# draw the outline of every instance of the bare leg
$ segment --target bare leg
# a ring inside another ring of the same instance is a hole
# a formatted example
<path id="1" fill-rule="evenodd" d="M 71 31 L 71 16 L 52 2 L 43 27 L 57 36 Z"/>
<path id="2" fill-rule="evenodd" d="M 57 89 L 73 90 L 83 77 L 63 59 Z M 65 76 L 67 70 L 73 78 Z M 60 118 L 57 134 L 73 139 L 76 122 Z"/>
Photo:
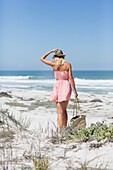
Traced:
<path id="1" fill-rule="evenodd" d="M 67 122 L 68 118 L 66 109 L 67 107 L 68 101 L 64 101 L 62 102 L 58 102 L 56 103 L 58 115 L 58 126 L 59 128 L 66 127 L 67 126 Z"/>

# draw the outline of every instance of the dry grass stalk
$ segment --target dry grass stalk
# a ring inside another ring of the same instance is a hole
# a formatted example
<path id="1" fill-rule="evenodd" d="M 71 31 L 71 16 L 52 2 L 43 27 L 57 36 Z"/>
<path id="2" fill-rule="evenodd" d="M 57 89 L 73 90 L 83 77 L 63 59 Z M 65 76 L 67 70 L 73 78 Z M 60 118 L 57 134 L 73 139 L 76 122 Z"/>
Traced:
<path id="1" fill-rule="evenodd" d="M 48 158 L 49 157 L 38 157 L 40 158 L 35 157 L 34 156 L 33 161 L 35 168 L 35 170 L 48 170 L 49 165 Z"/>

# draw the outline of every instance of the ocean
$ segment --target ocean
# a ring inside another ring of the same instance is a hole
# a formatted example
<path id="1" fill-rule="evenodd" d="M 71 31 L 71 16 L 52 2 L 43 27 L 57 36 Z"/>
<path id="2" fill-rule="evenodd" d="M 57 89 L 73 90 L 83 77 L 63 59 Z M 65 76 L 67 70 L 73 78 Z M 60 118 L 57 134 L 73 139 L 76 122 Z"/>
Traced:
<path id="1" fill-rule="evenodd" d="M 34 90 L 51 91 L 54 84 L 56 80 L 55 79 L 52 70 L 50 71 L 0 71 L 0 90 Z M 77 89 L 78 93 L 80 92 L 98 94 L 113 94 L 113 71 L 73 71 L 73 75 Z"/>

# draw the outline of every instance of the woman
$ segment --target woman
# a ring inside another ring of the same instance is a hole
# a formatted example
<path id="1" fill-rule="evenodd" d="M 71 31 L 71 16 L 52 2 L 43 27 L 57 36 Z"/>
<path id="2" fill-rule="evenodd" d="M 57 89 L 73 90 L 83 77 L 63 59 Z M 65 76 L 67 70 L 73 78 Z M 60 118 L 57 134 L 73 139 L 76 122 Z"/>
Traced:
<path id="1" fill-rule="evenodd" d="M 57 81 L 56 82 L 53 88 L 53 90 L 51 94 L 50 101 L 55 102 L 56 102 L 56 104 L 58 115 L 58 126 L 59 128 L 66 127 L 67 125 L 67 119 L 68 121 L 67 113 L 66 109 L 71 95 L 72 87 L 76 98 L 78 95 L 76 89 L 74 80 L 72 75 L 72 71 L 71 64 L 65 61 L 65 54 L 63 54 L 62 50 L 54 49 L 44 54 L 40 59 L 41 61 L 48 65 L 52 67 L 54 72 L 54 75 Z M 55 51 L 55 54 L 53 56 L 53 60 L 51 61 L 47 60 L 46 58 L 49 54 L 54 53 Z"/>

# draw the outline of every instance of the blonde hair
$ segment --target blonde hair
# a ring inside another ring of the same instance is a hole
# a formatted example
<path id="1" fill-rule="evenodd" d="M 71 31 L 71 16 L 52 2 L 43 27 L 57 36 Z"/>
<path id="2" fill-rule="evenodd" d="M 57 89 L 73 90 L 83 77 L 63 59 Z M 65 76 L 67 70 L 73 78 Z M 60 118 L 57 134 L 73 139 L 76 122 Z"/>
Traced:
<path id="1" fill-rule="evenodd" d="M 54 60 L 54 61 L 57 65 L 58 67 L 64 64 L 65 60 L 66 59 L 60 58 L 55 57 Z"/>

